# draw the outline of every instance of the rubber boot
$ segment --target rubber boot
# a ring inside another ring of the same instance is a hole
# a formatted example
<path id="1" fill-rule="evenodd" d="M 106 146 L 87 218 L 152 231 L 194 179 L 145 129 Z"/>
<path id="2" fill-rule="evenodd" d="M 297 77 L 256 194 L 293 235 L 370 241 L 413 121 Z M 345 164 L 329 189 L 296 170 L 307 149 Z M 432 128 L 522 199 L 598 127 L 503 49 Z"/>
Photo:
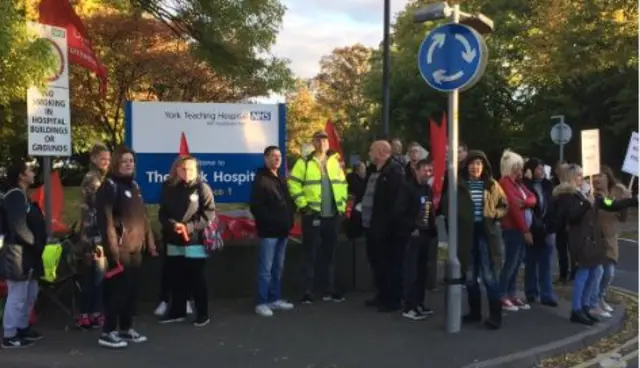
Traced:
<path id="1" fill-rule="evenodd" d="M 500 328 L 502 323 L 502 304 L 500 300 L 491 300 L 489 303 L 489 317 L 484 323 L 487 328 L 491 330 L 496 330 Z"/>
<path id="2" fill-rule="evenodd" d="M 468 295 L 467 299 L 468 299 L 469 310 L 468 314 L 464 315 L 462 321 L 468 324 L 473 323 L 477 323 L 482 321 L 482 302 L 481 295 Z"/>

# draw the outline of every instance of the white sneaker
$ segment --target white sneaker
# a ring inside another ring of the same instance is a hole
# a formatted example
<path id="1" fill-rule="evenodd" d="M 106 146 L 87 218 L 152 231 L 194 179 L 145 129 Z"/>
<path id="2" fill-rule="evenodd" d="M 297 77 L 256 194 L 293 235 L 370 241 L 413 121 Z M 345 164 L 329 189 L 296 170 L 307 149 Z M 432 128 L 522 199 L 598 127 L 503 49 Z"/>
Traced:
<path id="1" fill-rule="evenodd" d="M 154 311 L 154 315 L 158 316 L 159 317 L 163 316 L 166 314 L 168 306 L 168 303 L 162 301 L 156 308 Z"/>
<path id="2" fill-rule="evenodd" d="M 127 341 L 122 339 L 117 331 L 113 331 L 108 333 L 102 333 L 98 340 L 98 344 L 104 347 L 116 349 L 126 348 L 128 345 Z"/>
<path id="3" fill-rule="evenodd" d="M 292 310 L 295 306 L 291 303 L 287 302 L 283 300 L 277 300 L 269 305 L 270 309 L 275 310 L 281 310 L 285 311 Z"/>
<path id="4" fill-rule="evenodd" d="M 612 307 L 607 303 L 603 300 L 601 303 L 601 309 L 605 311 L 611 313 L 614 311 L 614 308 Z"/>
<path id="5" fill-rule="evenodd" d="M 129 329 L 128 331 L 123 331 L 119 332 L 119 336 L 122 340 L 135 343 L 143 343 L 148 341 L 148 339 L 146 336 L 142 335 L 133 329 Z"/>
<path id="6" fill-rule="evenodd" d="M 266 304 L 260 304 L 255 307 L 255 313 L 263 317 L 269 317 L 273 316 L 273 312 L 271 308 Z"/>
<path id="7" fill-rule="evenodd" d="M 612 316 L 612 314 L 600 308 L 594 308 L 590 310 L 590 313 L 595 316 L 605 318 L 611 318 Z"/>
<path id="8" fill-rule="evenodd" d="M 193 313 L 192 303 L 191 301 L 187 301 L 186 306 L 186 314 L 188 315 L 192 315 Z"/>

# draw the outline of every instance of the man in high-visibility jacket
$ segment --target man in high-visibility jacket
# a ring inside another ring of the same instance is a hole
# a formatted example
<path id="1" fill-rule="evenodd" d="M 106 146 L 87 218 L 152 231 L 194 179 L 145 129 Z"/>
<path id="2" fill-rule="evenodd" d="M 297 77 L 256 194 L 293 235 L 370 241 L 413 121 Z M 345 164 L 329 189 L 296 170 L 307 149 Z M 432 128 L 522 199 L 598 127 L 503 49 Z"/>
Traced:
<path id="1" fill-rule="evenodd" d="M 301 213 L 302 221 L 303 242 L 305 249 L 305 262 L 303 272 L 303 286 L 304 294 L 301 301 L 308 304 L 313 302 L 314 271 L 317 250 L 320 250 L 322 262 L 321 276 L 324 290 L 323 300 L 328 301 L 341 302 L 345 300 L 342 294 L 334 288 L 334 263 L 339 230 L 342 218 L 346 210 L 347 192 L 346 178 L 338 154 L 329 152 L 329 146 L 328 135 L 322 130 L 313 135 L 314 152 L 309 155 L 298 159 L 289 174 L 288 183 L 290 192 L 297 209 Z"/>

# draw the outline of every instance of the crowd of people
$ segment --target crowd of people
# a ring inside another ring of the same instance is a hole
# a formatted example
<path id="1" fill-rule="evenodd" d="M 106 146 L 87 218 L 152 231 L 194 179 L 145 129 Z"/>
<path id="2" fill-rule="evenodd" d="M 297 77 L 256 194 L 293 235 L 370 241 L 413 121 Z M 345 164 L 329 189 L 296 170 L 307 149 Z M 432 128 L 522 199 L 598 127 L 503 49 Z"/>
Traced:
<path id="1" fill-rule="evenodd" d="M 299 215 L 305 257 L 300 279 L 303 293 L 299 303 L 312 304 L 318 294 L 323 301 L 340 303 L 346 299 L 334 280 L 336 249 L 342 228 L 350 238 L 364 237 L 376 294 L 365 304 L 382 312 L 401 312 L 406 319 L 421 320 L 434 312 L 425 305 L 425 290 L 433 287 L 438 245 L 437 216 L 444 216 L 445 221 L 458 221 L 458 255 L 464 278 L 450 281 L 465 283 L 469 310 L 462 318 L 465 323 L 483 323 L 490 329 L 501 328 L 503 311 L 529 310 L 534 303 L 549 307 L 558 306 L 552 283 L 552 253 L 557 246 L 560 269 L 560 282 L 574 281 L 570 321 L 589 325 L 609 316 L 612 308 L 603 300 L 615 272 L 619 223 L 625 220 L 625 210 L 638 204 L 607 168 L 592 178 L 593 188 L 586 184 L 578 164 L 558 163 L 553 179 L 546 178 L 541 159 L 525 158 L 507 149 L 501 157 L 498 180 L 484 152 L 461 145 L 459 152 L 458 219 L 447 217 L 447 184 L 442 194 L 434 191 L 433 163 L 418 144 L 410 144 L 405 156 L 400 140 L 372 142 L 369 152 L 370 165 L 360 163 L 346 176 L 340 155 L 330 150 L 328 135 L 322 131 L 313 134 L 314 152 L 297 160 L 286 178 L 279 175 L 283 159 L 279 146 L 264 148 L 264 167 L 257 171 L 249 202 L 260 240 L 258 253 L 255 314 L 264 317 L 295 308 L 293 303 L 282 298 L 280 288 L 289 234 Z M 80 292 L 77 326 L 84 329 L 100 328 L 99 345 L 119 349 L 148 339 L 133 328 L 142 254 L 159 255 L 139 187 L 134 178 L 135 153 L 123 146 L 112 152 L 98 144 L 91 150 L 91 167 L 82 184 L 79 277 Z M 191 313 L 193 326 L 202 327 L 210 323 L 205 263 L 211 252 L 207 242 L 217 214 L 212 189 L 198 177 L 198 161 L 192 156 L 179 156 L 175 162 L 161 192 L 158 215 L 161 231 L 163 262 L 160 302 L 155 312 L 161 323 L 184 322 Z M 48 239 L 42 210 L 26 194 L 34 179 L 34 170 L 24 161 L 17 161 L 7 171 L 8 184 L 1 203 L 0 277 L 7 281 L 8 293 L 3 316 L 3 348 L 26 347 L 43 337 L 28 323 L 38 292 L 38 280 L 43 273 L 42 252 Z M 484 285 L 489 307 L 487 319 L 483 318 L 480 282 Z M 518 272 L 525 263 L 524 299 L 518 291 Z"/>

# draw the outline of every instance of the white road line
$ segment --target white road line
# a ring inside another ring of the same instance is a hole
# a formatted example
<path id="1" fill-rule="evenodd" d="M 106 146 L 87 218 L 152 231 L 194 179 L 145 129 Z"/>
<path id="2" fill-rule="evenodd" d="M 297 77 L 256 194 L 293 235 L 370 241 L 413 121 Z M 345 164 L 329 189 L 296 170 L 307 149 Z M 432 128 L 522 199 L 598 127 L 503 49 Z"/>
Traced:
<path id="1" fill-rule="evenodd" d="M 638 240 L 636 239 L 622 238 L 618 238 L 619 241 L 621 241 L 633 243 L 638 244 Z"/>

